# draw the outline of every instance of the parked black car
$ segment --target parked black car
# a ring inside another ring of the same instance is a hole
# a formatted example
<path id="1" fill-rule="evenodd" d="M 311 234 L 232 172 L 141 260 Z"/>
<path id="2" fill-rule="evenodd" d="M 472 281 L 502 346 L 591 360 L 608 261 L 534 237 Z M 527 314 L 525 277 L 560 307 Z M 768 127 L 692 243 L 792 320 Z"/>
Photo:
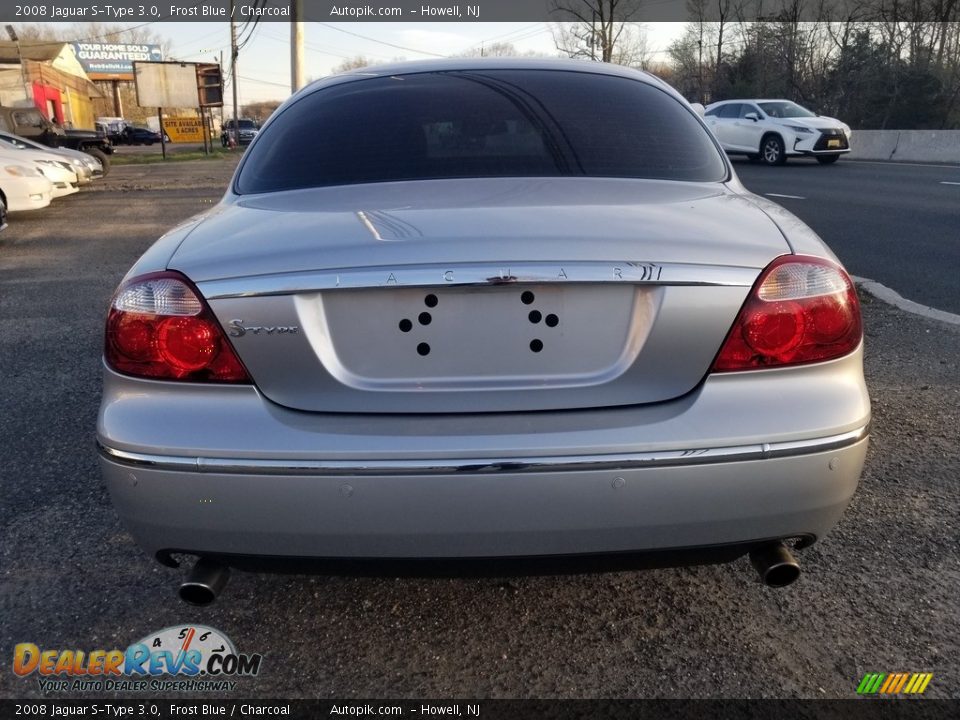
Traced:
<path id="1" fill-rule="evenodd" d="M 140 126 L 128 125 L 120 132 L 116 144 L 137 145 L 150 145 L 161 142 L 161 137 L 159 133 L 153 131 L 148 128 Z"/>

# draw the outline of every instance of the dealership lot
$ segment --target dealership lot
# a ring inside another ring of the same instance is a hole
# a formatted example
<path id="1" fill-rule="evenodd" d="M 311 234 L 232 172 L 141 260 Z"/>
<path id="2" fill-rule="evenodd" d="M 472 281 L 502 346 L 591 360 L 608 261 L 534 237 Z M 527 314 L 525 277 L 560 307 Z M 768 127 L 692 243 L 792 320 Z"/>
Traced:
<path id="1" fill-rule="evenodd" d="M 132 262 L 165 229 L 216 202 L 232 172 L 232 161 L 215 160 L 115 167 L 108 177 L 40 213 L 15 215 L 0 239 L 0 364 L 5 382 L 0 428 L 6 450 L 0 525 L 0 647 L 9 661 L 14 643 L 31 642 L 45 648 L 119 649 L 152 631 L 183 623 L 205 623 L 226 633 L 241 651 L 265 654 L 262 673 L 239 684 L 236 697 L 330 696 L 761 697 L 852 697 L 864 672 L 933 672 L 928 696 L 957 697 L 960 593 L 960 461 L 956 447 L 960 417 L 960 327 L 917 318 L 864 296 L 868 380 L 874 403 L 874 435 L 861 488 L 838 529 L 821 543 L 797 554 L 805 573 L 797 584 L 781 592 L 759 586 L 745 559 L 728 566 L 550 577 L 445 579 L 341 578 L 236 574 L 218 604 L 204 610 L 182 605 L 174 592 L 184 572 L 162 568 L 135 547 L 117 520 L 98 474 L 93 436 L 98 396 L 102 321 L 111 292 Z M 827 169 L 804 161 L 772 169 L 735 162 L 745 184 L 798 214 L 828 241 L 853 274 L 882 282 L 910 299 L 959 313 L 954 269 L 960 265 L 957 227 L 960 169 L 841 162 Z M 36 681 L 0 672 L 0 696 L 39 696 Z"/>

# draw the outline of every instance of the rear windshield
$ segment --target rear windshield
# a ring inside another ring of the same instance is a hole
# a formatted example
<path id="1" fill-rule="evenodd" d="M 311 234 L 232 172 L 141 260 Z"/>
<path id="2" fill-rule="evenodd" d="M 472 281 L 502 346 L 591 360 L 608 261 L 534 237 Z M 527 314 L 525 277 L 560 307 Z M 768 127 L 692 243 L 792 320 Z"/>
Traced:
<path id="1" fill-rule="evenodd" d="M 726 165 L 705 130 L 686 107 L 662 90 L 638 80 L 590 73 L 546 70 L 486 70 L 480 71 L 436 72 L 367 79 L 332 86 L 307 95 L 284 110 L 260 134 L 244 162 L 237 181 L 238 193 L 255 193 L 298 188 L 422 179 L 536 176 L 577 176 L 716 181 L 726 178 Z"/>

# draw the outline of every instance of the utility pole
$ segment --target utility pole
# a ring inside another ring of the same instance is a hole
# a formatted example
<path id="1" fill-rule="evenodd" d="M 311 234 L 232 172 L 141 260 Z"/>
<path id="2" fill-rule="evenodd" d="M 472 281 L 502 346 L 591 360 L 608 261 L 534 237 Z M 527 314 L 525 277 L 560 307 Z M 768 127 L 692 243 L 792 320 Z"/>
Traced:
<path id="1" fill-rule="evenodd" d="M 295 93 L 304 85 L 303 68 L 304 43 L 303 30 L 303 0 L 291 0 L 291 9 L 292 13 L 291 26 L 291 93 Z"/>
<path id="2" fill-rule="evenodd" d="M 11 40 L 16 43 L 20 65 L 21 82 L 25 93 L 24 98 L 30 98 L 31 94 L 29 88 L 29 84 L 27 78 L 25 62 L 23 56 L 19 38 L 13 26 L 13 25 L 6 25 L 6 30 Z"/>
<path id="3" fill-rule="evenodd" d="M 224 127 L 224 112 L 225 102 L 221 102 L 220 108 L 220 112 L 221 134 L 225 128 Z M 220 68 L 221 78 L 223 78 L 224 67 L 223 62 L 223 53 L 220 49 L 218 60 L 218 64 Z M 220 100 L 223 100 L 222 96 Z M 222 89 L 222 83 L 221 86 Z"/>
<path id="4" fill-rule="evenodd" d="M 118 80 L 111 80 L 114 109 L 114 115 L 123 118 L 123 108 L 119 82 Z"/>
<path id="5" fill-rule="evenodd" d="M 238 109 L 238 91 L 237 60 L 238 54 L 236 32 L 235 24 L 233 19 L 234 13 L 235 0 L 231 0 L 231 14 L 230 27 L 231 49 L 231 70 L 232 84 L 233 106 L 233 121 L 232 136 L 228 131 L 228 140 L 232 138 L 234 145 L 239 146 Z"/>

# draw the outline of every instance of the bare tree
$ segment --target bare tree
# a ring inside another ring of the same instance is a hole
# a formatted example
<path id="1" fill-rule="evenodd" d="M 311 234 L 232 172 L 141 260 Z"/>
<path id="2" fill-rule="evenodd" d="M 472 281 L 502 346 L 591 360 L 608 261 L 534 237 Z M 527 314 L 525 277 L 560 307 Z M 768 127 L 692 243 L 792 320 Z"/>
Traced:
<path id="1" fill-rule="evenodd" d="M 352 58 L 348 58 L 342 61 L 340 64 L 333 68 L 333 74 L 345 73 L 352 70 L 369 66 L 375 64 L 374 61 L 359 55 Z"/>
<path id="2" fill-rule="evenodd" d="M 67 25 L 58 23 L 39 23 L 14 26 L 21 42 L 37 41 L 46 42 L 88 42 L 118 44 L 148 44 L 159 45 L 165 57 L 170 53 L 171 41 L 146 27 L 127 28 L 122 25 L 92 21 Z"/>
<path id="3" fill-rule="evenodd" d="M 552 12 L 560 20 L 552 26 L 556 48 L 570 57 L 586 58 L 608 62 L 616 62 L 619 44 L 627 42 L 634 30 L 628 30 L 628 23 L 636 17 L 642 5 L 642 0 L 553 0 Z"/>
<path id="4" fill-rule="evenodd" d="M 241 109 L 241 116 L 254 119 L 259 124 L 265 122 L 270 116 L 283 102 L 279 100 L 271 100 L 269 101 L 259 101 L 246 104 Z"/>
<path id="5" fill-rule="evenodd" d="M 519 51 L 511 42 L 496 42 L 489 44 L 483 44 L 479 47 L 473 47 L 459 54 L 460 57 L 543 57 L 544 53 L 539 53 L 535 51 Z"/>
<path id="6" fill-rule="evenodd" d="M 833 0 L 688 0 L 689 18 L 684 35 L 669 48 L 672 83 L 687 96 L 704 102 L 740 97 L 786 97 L 828 115 L 840 116 L 859 128 L 960 128 L 960 0 L 848 0 L 841 6 Z"/>

